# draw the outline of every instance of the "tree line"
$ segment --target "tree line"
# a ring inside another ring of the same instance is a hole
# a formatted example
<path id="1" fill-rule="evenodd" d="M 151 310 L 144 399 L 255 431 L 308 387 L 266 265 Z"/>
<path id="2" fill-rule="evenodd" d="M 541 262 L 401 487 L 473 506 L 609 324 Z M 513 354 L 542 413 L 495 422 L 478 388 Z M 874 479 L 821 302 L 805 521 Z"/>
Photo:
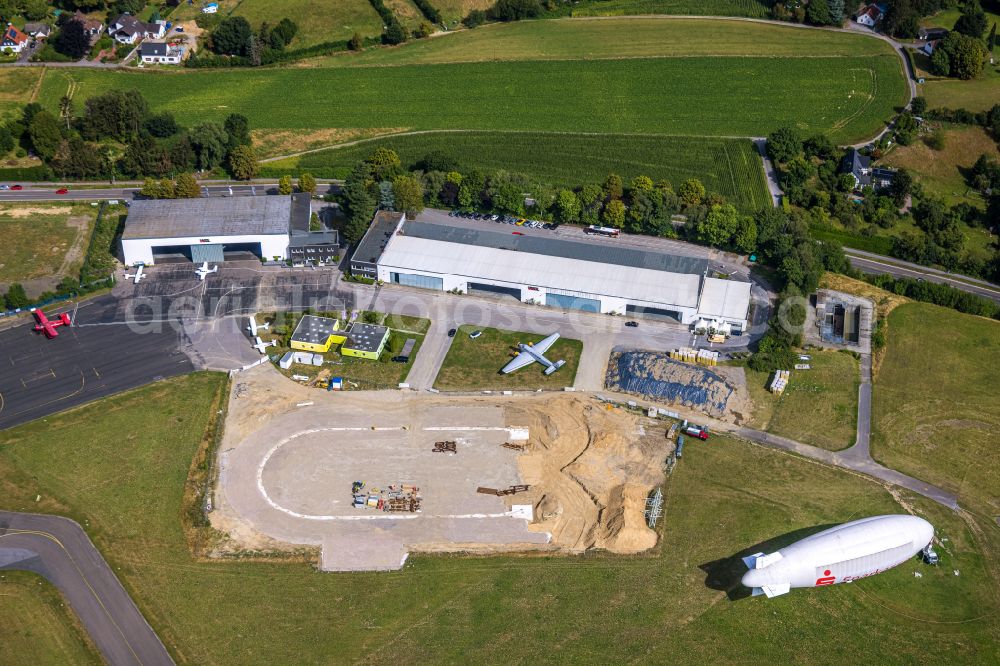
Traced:
<path id="1" fill-rule="evenodd" d="M 223 122 L 207 121 L 186 129 L 181 127 L 170 112 L 153 112 L 139 91 L 112 90 L 86 100 L 81 113 L 77 115 L 72 98 L 61 98 L 58 117 L 37 103 L 26 104 L 20 118 L 0 128 L 0 150 L 10 150 L 16 144 L 34 152 L 55 175 L 64 178 L 164 177 L 195 170 L 210 171 L 223 168 L 240 180 L 256 176 L 258 166 L 257 157 L 251 145 L 249 120 L 241 114 L 231 113 Z"/>

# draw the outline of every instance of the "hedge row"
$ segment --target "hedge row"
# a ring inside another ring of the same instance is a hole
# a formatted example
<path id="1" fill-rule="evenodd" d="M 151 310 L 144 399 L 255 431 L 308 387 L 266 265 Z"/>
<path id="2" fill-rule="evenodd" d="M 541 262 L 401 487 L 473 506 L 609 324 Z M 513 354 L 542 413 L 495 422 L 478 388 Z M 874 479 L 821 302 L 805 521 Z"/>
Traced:
<path id="1" fill-rule="evenodd" d="M 441 16 L 437 9 L 427 0 L 413 0 L 415 5 L 416 5 L 427 19 L 432 23 L 441 23 Z"/>
<path id="2" fill-rule="evenodd" d="M 15 181 L 19 180 L 30 181 L 47 181 L 52 180 L 53 175 L 50 169 L 44 165 L 36 165 L 38 166 L 24 167 L 0 168 L 0 181 Z"/>
<path id="3" fill-rule="evenodd" d="M 262 58 L 261 65 L 269 65 L 309 58 L 329 55 L 350 50 L 349 40 L 326 42 L 297 49 L 280 51 L 268 50 Z M 185 62 L 185 66 L 193 68 L 245 67 L 253 66 L 250 59 L 240 56 L 225 56 L 207 53 L 203 54 L 194 54 Z M 380 44 L 382 40 L 378 37 L 368 37 L 363 40 L 362 45 L 365 48 Z"/>
<path id="4" fill-rule="evenodd" d="M 886 274 L 881 275 L 866 275 L 864 279 L 880 288 L 918 301 L 931 303 L 956 310 L 960 312 L 993 318 L 1000 318 L 1000 306 L 988 299 L 943 284 L 904 278 L 895 278 Z"/>

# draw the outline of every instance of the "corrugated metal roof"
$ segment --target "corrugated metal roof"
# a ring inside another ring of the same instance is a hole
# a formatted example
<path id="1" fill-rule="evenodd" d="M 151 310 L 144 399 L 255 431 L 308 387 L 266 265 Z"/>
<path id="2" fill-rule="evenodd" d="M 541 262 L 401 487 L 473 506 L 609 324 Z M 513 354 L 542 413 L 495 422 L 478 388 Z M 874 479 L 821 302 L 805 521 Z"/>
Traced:
<path id="1" fill-rule="evenodd" d="M 476 279 L 486 279 L 516 284 L 535 285 L 551 289 L 592 296 L 606 296 L 646 302 L 660 306 L 697 307 L 701 279 L 699 275 L 688 273 L 674 273 L 660 269 L 611 264 L 598 258 L 589 260 L 476 245 L 458 246 L 453 242 L 422 238 L 409 234 L 396 236 L 383 253 L 378 265 L 403 272 L 411 270 L 435 274 L 451 274 Z M 604 246 L 594 245 L 599 251 Z"/>
<path id="2" fill-rule="evenodd" d="M 703 286 L 698 308 L 699 315 L 710 317 L 744 320 L 748 312 L 752 285 L 748 282 L 743 282 L 713 278 L 706 278 Z"/>
<path id="3" fill-rule="evenodd" d="M 265 196 L 217 197 L 165 200 L 137 200 L 131 203 L 122 239 L 136 239 L 177 238 L 205 236 L 268 235 L 288 234 L 291 215 L 291 196 Z"/>
<path id="4" fill-rule="evenodd" d="M 624 246 L 611 241 L 604 244 L 587 243 L 527 234 L 520 236 L 505 232 L 499 232 L 476 228 L 451 226 L 413 222 L 406 222 L 403 228 L 404 234 L 414 237 L 482 247 L 487 247 L 535 254 L 675 273 L 703 275 L 708 266 L 708 259 L 662 253 Z"/>

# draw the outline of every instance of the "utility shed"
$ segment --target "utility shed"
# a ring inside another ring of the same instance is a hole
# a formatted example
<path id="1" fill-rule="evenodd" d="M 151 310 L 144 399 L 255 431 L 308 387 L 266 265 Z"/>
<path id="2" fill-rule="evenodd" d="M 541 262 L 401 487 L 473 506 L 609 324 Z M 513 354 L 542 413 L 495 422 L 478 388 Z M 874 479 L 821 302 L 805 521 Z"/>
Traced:
<path id="1" fill-rule="evenodd" d="M 389 329 L 383 326 L 363 323 L 353 323 L 347 334 L 347 338 L 341 347 L 341 355 L 358 357 L 374 360 L 378 359 L 384 349 L 389 337 Z"/>
<path id="2" fill-rule="evenodd" d="M 339 320 L 331 318 L 309 315 L 304 315 L 297 325 L 292 335 L 290 343 L 291 348 L 305 351 L 318 352 L 328 352 L 332 345 L 341 343 L 345 340 L 345 336 L 339 332 Z"/>

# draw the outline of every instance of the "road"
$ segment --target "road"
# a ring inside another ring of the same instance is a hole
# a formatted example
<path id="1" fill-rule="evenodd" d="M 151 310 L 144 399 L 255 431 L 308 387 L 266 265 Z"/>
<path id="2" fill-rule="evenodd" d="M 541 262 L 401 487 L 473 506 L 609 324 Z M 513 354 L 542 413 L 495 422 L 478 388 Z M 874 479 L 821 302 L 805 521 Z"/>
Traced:
<path id="1" fill-rule="evenodd" d="M 48 188 L 36 187 L 29 185 L 28 189 L 0 191 L 0 201 L 18 202 L 37 201 L 91 201 L 115 199 L 132 200 L 138 195 L 139 188 L 133 185 L 127 185 L 120 187 L 111 187 L 84 189 L 73 189 L 71 186 L 66 194 L 57 194 L 58 186 Z M 277 181 L 231 185 L 202 185 L 202 196 L 250 196 L 266 194 L 277 194 Z M 332 182 L 317 183 L 316 196 L 339 193 L 339 185 Z"/>
<path id="2" fill-rule="evenodd" d="M 753 140 L 762 159 L 766 182 L 772 201 L 772 205 L 776 207 L 780 206 L 783 193 L 780 187 L 775 167 L 767 154 L 766 146 L 767 142 L 765 138 L 758 138 Z"/>
<path id="3" fill-rule="evenodd" d="M 994 285 L 986 281 L 957 274 L 950 273 L 929 267 L 850 248 L 843 248 L 853 268 L 869 274 L 887 274 L 898 277 L 917 279 L 949 286 L 1000 303 L 1000 286 Z"/>
<path id="4" fill-rule="evenodd" d="M 43 576 L 58 588 L 73 609 L 100 652 L 111 666 L 128 665 L 156 666 L 174 664 L 165 647 L 79 524 L 64 517 L 0 511 L 0 569 L 33 571 Z"/>

